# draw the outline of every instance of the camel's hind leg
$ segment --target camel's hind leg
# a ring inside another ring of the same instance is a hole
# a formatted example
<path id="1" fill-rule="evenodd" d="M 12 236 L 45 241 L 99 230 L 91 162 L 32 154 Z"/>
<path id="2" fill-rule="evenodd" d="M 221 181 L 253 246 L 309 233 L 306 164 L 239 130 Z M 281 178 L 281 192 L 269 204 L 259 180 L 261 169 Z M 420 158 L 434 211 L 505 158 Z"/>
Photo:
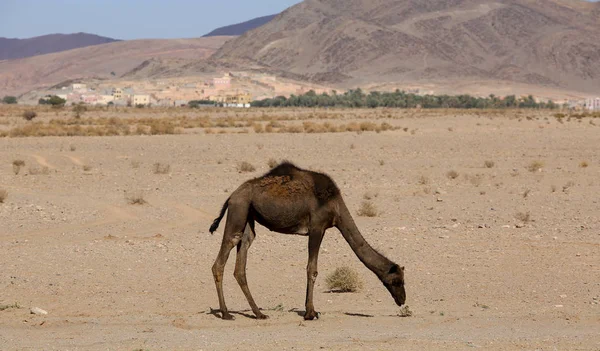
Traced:
<path id="1" fill-rule="evenodd" d="M 212 268 L 214 278 L 218 295 L 221 314 L 223 319 L 230 320 L 235 319 L 228 311 L 225 302 L 223 291 L 223 275 L 226 263 L 228 259 L 230 252 L 242 239 L 248 215 L 248 211 L 249 205 L 230 200 L 224 234 L 220 250 Z"/>
<path id="2" fill-rule="evenodd" d="M 246 266 L 248 250 L 252 243 L 255 237 L 254 222 L 253 218 L 249 218 L 242 240 L 237 245 L 237 250 L 236 263 L 234 273 L 236 279 L 247 299 L 251 307 L 254 314 L 256 315 L 257 319 L 266 319 L 269 317 L 262 313 L 252 297 L 247 283 L 246 274 Z"/>

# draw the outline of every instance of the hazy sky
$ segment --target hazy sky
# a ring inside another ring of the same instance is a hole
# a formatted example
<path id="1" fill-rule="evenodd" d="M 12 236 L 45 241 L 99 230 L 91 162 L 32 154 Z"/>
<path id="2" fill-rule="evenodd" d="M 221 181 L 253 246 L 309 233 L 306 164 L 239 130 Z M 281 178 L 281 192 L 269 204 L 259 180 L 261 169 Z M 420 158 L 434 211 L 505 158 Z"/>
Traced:
<path id="1" fill-rule="evenodd" d="M 0 37 L 17 38 L 25 38 L 54 33 L 67 33 L 86 32 L 119 39 L 158 38 L 182 38 L 199 37 L 218 27 L 245 21 L 253 18 L 278 13 L 302 0 L 121 0 L 0 0 Z"/>

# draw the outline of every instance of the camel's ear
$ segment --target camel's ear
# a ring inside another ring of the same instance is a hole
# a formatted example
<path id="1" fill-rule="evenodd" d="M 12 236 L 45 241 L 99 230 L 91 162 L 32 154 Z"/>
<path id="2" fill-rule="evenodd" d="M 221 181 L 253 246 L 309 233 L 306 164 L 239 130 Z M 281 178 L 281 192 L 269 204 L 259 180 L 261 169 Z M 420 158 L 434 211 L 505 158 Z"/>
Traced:
<path id="1" fill-rule="evenodd" d="M 401 268 L 402 273 L 403 271 L 404 273 L 405 268 L 403 265 Z"/>
<path id="2" fill-rule="evenodd" d="M 396 264 L 395 264 L 391 266 L 389 271 L 388 274 L 393 274 L 398 273 L 401 269 L 401 267 Z"/>

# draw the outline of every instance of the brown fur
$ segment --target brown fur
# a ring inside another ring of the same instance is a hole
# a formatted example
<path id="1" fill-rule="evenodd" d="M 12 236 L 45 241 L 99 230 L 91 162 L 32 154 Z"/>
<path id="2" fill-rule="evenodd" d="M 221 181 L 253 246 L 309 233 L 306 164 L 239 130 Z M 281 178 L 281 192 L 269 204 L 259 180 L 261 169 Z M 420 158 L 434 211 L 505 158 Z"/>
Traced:
<path id="1" fill-rule="evenodd" d="M 289 162 L 283 162 L 261 177 L 249 180 L 236 189 L 225 203 L 218 218 L 214 221 L 210 229 L 211 233 L 216 230 L 227 209 L 228 215 L 220 251 L 212 268 L 223 319 L 233 319 L 226 307 L 222 288 L 223 272 L 231 250 L 237 246 L 237 254 L 234 275 L 257 318 L 267 318 L 257 306 L 249 290 L 246 279 L 246 267 L 247 251 L 255 237 L 255 221 L 273 231 L 288 234 L 308 235 L 309 255 L 307 269 L 307 283 L 305 319 L 310 320 L 319 317 L 313 306 L 313 293 L 317 272 L 318 252 L 326 229 L 334 226 L 338 228 L 357 256 L 382 282 L 399 306 L 405 303 L 404 276 L 404 269 L 386 258 L 371 247 L 362 237 L 351 216 L 334 181 L 327 175 L 298 168 Z"/>

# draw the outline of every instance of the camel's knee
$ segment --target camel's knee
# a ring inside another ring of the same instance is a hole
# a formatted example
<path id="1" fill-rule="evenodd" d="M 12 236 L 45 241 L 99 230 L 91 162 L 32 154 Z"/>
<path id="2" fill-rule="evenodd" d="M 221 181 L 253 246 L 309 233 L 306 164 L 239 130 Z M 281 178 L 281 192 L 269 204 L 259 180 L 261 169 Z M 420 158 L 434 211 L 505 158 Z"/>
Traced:
<path id="1" fill-rule="evenodd" d="M 311 268 L 307 269 L 307 274 L 308 278 L 312 280 L 313 282 L 316 281 L 318 275 L 318 271 L 315 269 L 309 269 Z"/>
<path id="2" fill-rule="evenodd" d="M 247 284 L 245 271 L 241 270 L 235 269 L 233 274 L 237 282 L 242 285 Z"/>

